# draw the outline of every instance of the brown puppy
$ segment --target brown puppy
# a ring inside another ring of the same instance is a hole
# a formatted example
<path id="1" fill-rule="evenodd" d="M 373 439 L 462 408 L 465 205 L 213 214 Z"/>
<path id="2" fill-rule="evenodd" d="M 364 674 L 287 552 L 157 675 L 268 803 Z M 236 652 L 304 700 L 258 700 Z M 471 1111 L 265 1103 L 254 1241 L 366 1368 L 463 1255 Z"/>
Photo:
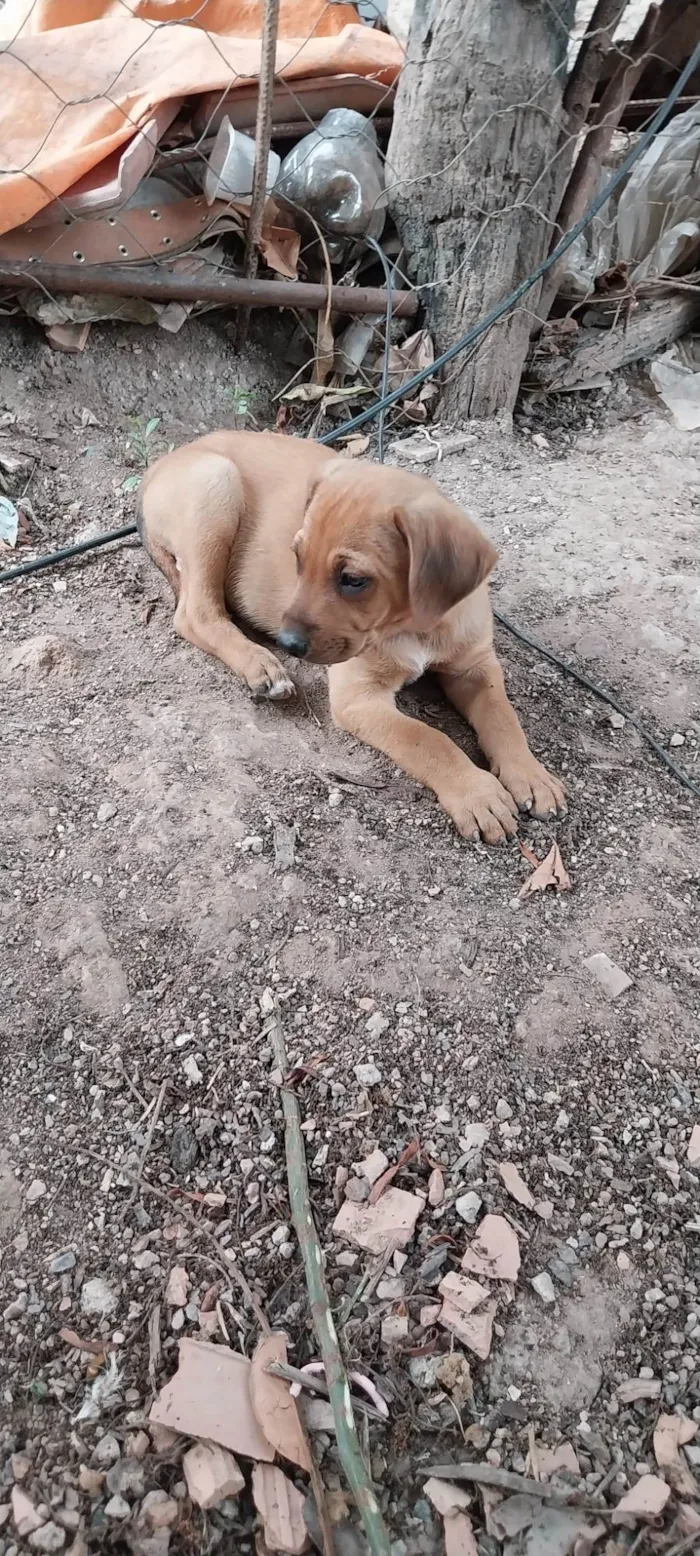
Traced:
<path id="1" fill-rule="evenodd" d="M 146 547 L 177 595 L 175 629 L 196 646 L 221 659 L 259 696 L 282 698 L 294 695 L 294 684 L 273 653 L 252 643 L 230 620 L 229 610 L 275 638 L 284 652 L 329 666 L 330 703 L 335 724 L 382 751 L 412 776 L 431 788 L 464 836 L 495 842 L 515 832 L 518 808 L 547 816 L 564 808 L 563 787 L 534 759 L 505 691 L 501 670 L 492 646 L 492 618 L 486 582 L 497 553 L 473 523 L 427 479 L 392 468 L 348 461 L 315 442 L 266 433 L 218 432 L 168 454 L 147 472 L 141 494 L 140 530 Z M 436 672 L 448 697 L 473 727 L 492 772 L 477 767 L 446 735 L 400 713 L 394 704 L 398 690 L 430 668 Z"/>

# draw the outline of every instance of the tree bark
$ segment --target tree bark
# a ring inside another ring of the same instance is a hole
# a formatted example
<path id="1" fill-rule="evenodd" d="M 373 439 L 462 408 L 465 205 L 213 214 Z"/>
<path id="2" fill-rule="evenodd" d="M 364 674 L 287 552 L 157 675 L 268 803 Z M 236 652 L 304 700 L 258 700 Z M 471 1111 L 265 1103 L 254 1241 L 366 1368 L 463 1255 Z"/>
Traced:
<path id="1" fill-rule="evenodd" d="M 406 268 L 423 291 L 428 323 L 440 352 L 525 278 L 547 253 L 558 202 L 557 151 L 561 141 L 568 36 L 576 0 L 416 0 L 407 56 L 398 91 L 386 171 L 391 208 L 404 246 Z M 489 417 L 514 406 L 538 297 L 535 289 L 519 310 L 493 328 L 464 363 L 460 358 L 444 391 L 444 409 L 452 418 Z"/>

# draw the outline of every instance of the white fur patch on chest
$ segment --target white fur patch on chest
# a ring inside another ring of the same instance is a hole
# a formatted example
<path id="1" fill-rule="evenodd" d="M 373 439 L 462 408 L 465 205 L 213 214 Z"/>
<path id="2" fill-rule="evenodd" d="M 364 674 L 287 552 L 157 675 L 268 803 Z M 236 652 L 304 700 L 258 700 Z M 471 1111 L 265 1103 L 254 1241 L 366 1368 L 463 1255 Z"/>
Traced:
<path id="1" fill-rule="evenodd" d="M 429 645 L 414 634 L 406 633 L 393 636 L 388 645 L 393 660 L 406 671 L 406 678 L 410 681 L 417 680 L 426 670 L 432 661 L 432 656 Z"/>

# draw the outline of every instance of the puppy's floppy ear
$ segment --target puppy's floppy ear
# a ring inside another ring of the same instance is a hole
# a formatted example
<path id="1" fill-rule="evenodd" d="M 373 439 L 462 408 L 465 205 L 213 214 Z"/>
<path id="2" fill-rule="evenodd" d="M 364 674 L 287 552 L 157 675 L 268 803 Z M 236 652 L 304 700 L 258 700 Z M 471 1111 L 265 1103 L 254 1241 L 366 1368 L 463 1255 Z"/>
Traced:
<path id="1" fill-rule="evenodd" d="M 459 507 L 435 492 L 395 511 L 395 523 L 408 548 L 408 587 L 409 599 L 417 630 L 429 631 L 452 607 L 475 590 L 491 572 L 497 560 L 497 552 L 491 543 Z"/>
<path id="2" fill-rule="evenodd" d="M 327 481 L 328 477 L 339 471 L 342 473 L 346 472 L 349 461 L 341 456 L 336 457 L 321 465 L 314 474 L 307 490 L 306 503 L 307 509 L 315 496 L 321 484 Z"/>

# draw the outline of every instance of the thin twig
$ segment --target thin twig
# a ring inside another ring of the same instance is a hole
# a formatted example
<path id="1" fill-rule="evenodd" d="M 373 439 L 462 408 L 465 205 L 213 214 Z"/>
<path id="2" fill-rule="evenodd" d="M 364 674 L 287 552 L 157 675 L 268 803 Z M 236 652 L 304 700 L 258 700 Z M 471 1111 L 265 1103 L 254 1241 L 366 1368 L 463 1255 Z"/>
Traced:
<path id="1" fill-rule="evenodd" d="M 328 1401 L 329 1395 L 329 1389 L 324 1377 L 317 1374 L 306 1372 L 287 1363 L 271 1362 L 265 1370 L 272 1375 L 293 1383 L 297 1383 L 304 1388 Z M 358 1396 L 353 1398 L 353 1402 L 364 1414 L 385 1424 L 385 1418 L 377 1408 L 367 1401 Z"/>
<path id="2" fill-rule="evenodd" d="M 313 1321 L 324 1366 L 334 1418 L 339 1457 L 360 1514 L 372 1556 L 391 1556 L 389 1537 L 360 1447 L 349 1386 L 334 1324 L 325 1280 L 322 1251 L 311 1208 L 304 1138 L 301 1127 L 301 1112 L 297 1096 L 288 1089 L 283 1089 L 282 1100 L 285 1122 L 285 1141 L 291 1212 L 302 1255 Z M 289 1072 L 289 1063 L 279 1014 L 276 1009 L 269 1028 L 275 1063 L 284 1076 Z"/>
<path id="3" fill-rule="evenodd" d="M 177 1215 L 189 1225 L 215 1248 L 217 1256 L 216 1264 L 218 1268 L 225 1268 L 226 1275 L 238 1286 L 254 1313 L 262 1333 L 268 1335 L 271 1331 L 271 1326 L 260 1304 L 242 1271 L 233 1262 L 222 1267 L 221 1262 L 223 1251 L 213 1234 L 200 1224 L 197 1219 L 186 1207 L 179 1203 L 177 1207 Z M 140 1183 L 139 1187 L 165 1204 L 172 1211 L 176 1209 L 168 1193 L 145 1179 L 137 1180 L 136 1175 L 126 1167 L 83 1146 L 80 1152 L 99 1163 Z"/>
<path id="4" fill-rule="evenodd" d="M 399 1244 L 392 1240 L 387 1247 L 377 1258 L 374 1265 L 369 1267 L 364 1273 L 354 1290 L 348 1297 L 342 1308 L 338 1318 L 339 1327 L 344 1327 L 358 1301 L 362 1299 L 368 1299 L 373 1293 L 387 1266 Z"/>
<path id="5" fill-rule="evenodd" d="M 148 1324 L 149 1340 L 149 1378 L 154 1391 L 156 1386 L 157 1369 L 161 1358 L 161 1346 L 160 1331 L 161 1309 L 160 1303 L 156 1303 L 149 1316 Z"/>
<path id="6" fill-rule="evenodd" d="M 539 1499 L 544 1502 L 550 1502 L 560 1507 L 575 1508 L 579 1511 L 594 1513 L 601 1517 L 611 1517 L 615 1509 L 588 1499 L 582 1499 L 579 1492 L 554 1485 L 549 1482 L 538 1481 L 492 1465 L 467 1461 L 431 1466 L 424 1472 L 429 1476 L 452 1481 L 466 1480 L 477 1484 Z"/>
<path id="7" fill-rule="evenodd" d="M 667 1556 L 681 1556 L 682 1553 L 688 1550 L 695 1544 L 700 1543 L 700 1533 L 696 1530 L 679 1541 L 667 1552 Z"/>
<path id="8" fill-rule="evenodd" d="M 129 1209 L 137 1197 L 145 1163 L 149 1153 L 155 1129 L 158 1122 L 168 1086 L 167 1078 L 162 1081 L 139 1162 L 135 1181 L 125 1209 Z"/>

